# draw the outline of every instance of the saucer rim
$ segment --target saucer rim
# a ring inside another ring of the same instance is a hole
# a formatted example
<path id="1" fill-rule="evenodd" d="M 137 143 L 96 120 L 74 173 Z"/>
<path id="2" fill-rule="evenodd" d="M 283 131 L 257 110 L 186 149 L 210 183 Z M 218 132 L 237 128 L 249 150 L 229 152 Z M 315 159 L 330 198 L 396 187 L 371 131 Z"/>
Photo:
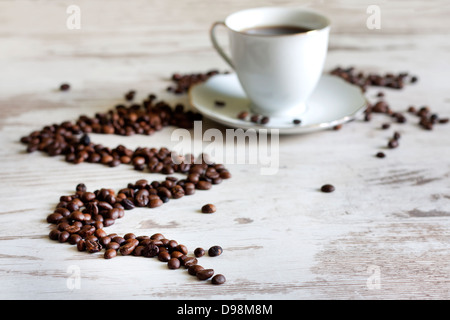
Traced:
<path id="1" fill-rule="evenodd" d="M 331 121 L 305 125 L 298 125 L 286 128 L 272 127 L 238 119 L 233 119 L 227 120 L 222 117 L 215 116 L 213 112 L 209 113 L 199 109 L 193 102 L 193 91 L 196 87 L 204 85 L 214 77 L 235 75 L 237 77 L 236 73 L 230 73 L 226 74 L 217 74 L 203 82 L 197 83 L 191 86 L 188 91 L 188 97 L 190 106 L 196 111 L 211 120 L 221 124 L 227 127 L 231 127 L 237 129 L 244 129 L 265 130 L 269 131 L 274 130 L 278 130 L 279 134 L 282 135 L 299 134 L 312 132 L 329 129 L 342 124 L 350 122 L 356 119 L 356 117 L 364 113 L 365 108 L 370 104 L 361 87 L 351 84 L 337 76 L 324 73 L 321 76 L 321 78 L 325 76 L 344 82 L 345 84 L 359 89 L 361 96 L 364 101 L 362 105 L 358 107 L 351 113 L 341 118 Z"/>

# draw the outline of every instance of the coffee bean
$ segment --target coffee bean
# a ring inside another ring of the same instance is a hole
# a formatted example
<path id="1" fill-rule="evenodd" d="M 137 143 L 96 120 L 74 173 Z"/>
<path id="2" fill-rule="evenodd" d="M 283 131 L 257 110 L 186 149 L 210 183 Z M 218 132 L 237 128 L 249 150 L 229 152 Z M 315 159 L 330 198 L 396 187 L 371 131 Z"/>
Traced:
<path id="1" fill-rule="evenodd" d="M 205 250 L 202 248 L 199 247 L 194 250 L 194 255 L 197 257 L 201 257 L 205 254 Z"/>
<path id="2" fill-rule="evenodd" d="M 259 122 L 261 118 L 260 115 L 256 114 L 252 115 L 251 114 L 250 121 L 254 123 L 258 123 Z"/>
<path id="3" fill-rule="evenodd" d="M 176 248 L 174 250 L 178 251 L 185 255 L 188 253 L 188 250 L 186 246 L 182 244 L 178 244 Z"/>
<path id="4" fill-rule="evenodd" d="M 204 267 L 201 266 L 197 264 L 193 265 L 192 265 L 188 267 L 188 273 L 191 275 L 196 276 L 199 271 L 204 270 Z"/>
<path id="5" fill-rule="evenodd" d="M 201 270 L 198 270 L 196 274 L 196 277 L 200 280 L 206 280 L 210 278 L 214 275 L 214 270 L 212 269 L 205 269 Z"/>
<path id="6" fill-rule="evenodd" d="M 199 181 L 196 186 L 197 189 L 202 190 L 207 190 L 211 189 L 212 185 L 211 182 L 205 181 Z"/>
<path id="7" fill-rule="evenodd" d="M 198 260 L 194 257 L 188 257 L 184 259 L 182 264 L 186 267 L 184 268 L 189 268 L 189 267 L 197 264 L 198 262 Z"/>
<path id="8" fill-rule="evenodd" d="M 159 247 L 152 243 L 150 243 L 143 249 L 142 254 L 145 257 L 153 257 L 158 255 L 159 253 Z"/>
<path id="9" fill-rule="evenodd" d="M 215 100 L 215 106 L 220 107 L 226 106 L 224 105 L 227 103 L 223 102 L 225 101 Z"/>
<path id="10" fill-rule="evenodd" d="M 117 256 L 117 251 L 114 249 L 107 249 L 104 254 L 104 258 L 107 259 L 111 259 Z"/>
<path id="11" fill-rule="evenodd" d="M 393 148 L 397 148 L 399 145 L 398 140 L 396 139 L 393 139 L 389 140 L 388 144 L 388 148 L 393 149 Z"/>
<path id="12" fill-rule="evenodd" d="M 265 116 L 264 115 L 261 119 L 260 123 L 262 124 L 266 124 L 269 123 L 270 119 L 269 117 Z"/>
<path id="13" fill-rule="evenodd" d="M 70 88 L 70 84 L 66 83 L 64 83 L 60 85 L 60 90 L 63 91 L 68 91 Z"/>
<path id="14" fill-rule="evenodd" d="M 385 156 L 385 153 L 381 152 L 378 152 L 376 155 L 376 157 L 381 158 L 385 158 L 386 154 Z"/>
<path id="15" fill-rule="evenodd" d="M 168 262 L 167 264 L 169 269 L 176 269 L 180 268 L 181 264 L 179 259 L 175 258 L 171 258 Z"/>
<path id="16" fill-rule="evenodd" d="M 168 262 L 171 258 L 170 253 L 167 251 L 160 251 L 158 255 L 158 260 L 162 261 L 163 262 Z"/>
<path id="17" fill-rule="evenodd" d="M 216 245 L 217 246 L 214 246 L 210 247 L 208 251 L 208 255 L 212 257 L 218 256 L 222 254 L 223 250 L 221 247 Z"/>
<path id="18" fill-rule="evenodd" d="M 249 112 L 245 111 L 243 111 L 239 113 L 237 117 L 239 119 L 244 120 L 249 116 Z"/>
<path id="19" fill-rule="evenodd" d="M 86 251 L 87 251 L 90 253 L 95 253 L 101 251 L 102 247 L 100 243 L 97 241 L 89 240 L 85 240 Z"/>
<path id="20" fill-rule="evenodd" d="M 226 282 L 226 279 L 224 275 L 220 274 L 216 274 L 211 280 L 211 283 L 217 285 L 218 285 L 222 284 Z"/>
<path id="21" fill-rule="evenodd" d="M 325 193 L 330 193 L 335 191 L 335 187 L 333 185 L 329 184 L 326 184 L 321 187 L 321 191 Z"/>
<path id="22" fill-rule="evenodd" d="M 293 122 L 293 124 L 298 125 L 302 124 L 301 123 L 301 120 L 299 119 L 294 119 Z"/>
<path id="23" fill-rule="evenodd" d="M 216 208 L 215 205 L 211 204 L 208 204 L 204 205 L 201 209 L 202 213 L 212 213 L 216 212 Z"/>
<path id="24" fill-rule="evenodd" d="M 58 241 L 62 243 L 66 242 L 69 238 L 70 237 L 70 233 L 67 231 L 64 231 L 60 232 L 58 237 Z"/>

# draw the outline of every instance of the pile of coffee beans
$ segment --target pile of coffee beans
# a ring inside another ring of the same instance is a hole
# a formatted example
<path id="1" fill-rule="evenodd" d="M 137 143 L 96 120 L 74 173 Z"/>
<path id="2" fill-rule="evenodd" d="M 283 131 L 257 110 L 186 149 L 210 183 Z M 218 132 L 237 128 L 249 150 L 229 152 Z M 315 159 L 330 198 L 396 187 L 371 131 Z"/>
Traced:
<path id="1" fill-rule="evenodd" d="M 213 277 L 214 269 L 205 269 L 198 264 L 198 258 L 204 255 L 204 250 L 199 248 L 194 250 L 194 256 L 190 255 L 187 247 L 175 240 L 166 238 L 160 233 L 156 233 L 150 236 L 137 236 L 133 233 L 127 233 L 123 236 L 113 233 L 108 234 L 104 229 L 125 215 L 125 211 L 138 207 L 146 207 L 153 208 L 162 205 L 170 193 L 173 199 L 180 194 L 189 194 L 185 184 L 173 177 L 167 177 L 165 181 L 154 181 L 150 183 L 146 180 L 139 180 L 134 183 L 129 183 L 127 187 L 115 193 L 114 190 L 103 188 L 92 192 L 88 191 L 85 185 L 81 183 L 77 185 L 75 194 L 61 196 L 58 204 L 52 213 L 47 216 L 47 222 L 53 224 L 54 228 L 49 232 L 49 238 L 58 242 L 76 245 L 78 250 L 90 253 L 97 253 L 104 250 L 104 259 L 111 259 L 119 255 L 126 256 L 130 255 L 150 258 L 155 257 L 162 262 L 166 262 L 169 269 L 177 269 L 183 266 L 191 274 L 204 281 L 211 278 L 211 284 L 222 284 L 226 281 L 223 275 L 217 274 Z M 223 251 L 220 246 L 212 246 L 208 252 L 210 256 L 219 256 Z"/>
<path id="2" fill-rule="evenodd" d="M 40 130 L 34 131 L 28 135 L 21 138 L 21 142 L 27 145 L 27 152 L 42 151 L 51 156 L 63 155 L 66 161 L 75 164 L 83 162 L 97 163 L 112 167 L 122 164 L 132 165 L 136 170 L 154 173 L 172 174 L 176 172 L 189 174 L 189 180 L 201 189 L 209 189 L 211 184 L 217 184 L 230 177 L 229 172 L 221 165 L 205 165 L 206 155 L 199 155 L 200 158 L 196 159 L 191 155 L 180 156 L 164 147 L 159 149 L 153 148 L 139 147 L 134 150 L 129 149 L 122 145 L 112 148 L 92 143 L 88 133 L 127 135 L 136 134 L 145 134 L 150 135 L 168 125 L 186 128 L 192 127 L 194 121 L 201 119 L 199 115 L 190 111 L 185 112 L 183 105 L 179 104 L 173 109 L 163 101 L 155 102 L 156 96 L 152 95 L 142 104 L 133 104 L 127 107 L 120 105 L 105 113 L 98 113 L 93 117 L 82 115 L 74 122 L 67 121 L 47 126 Z M 192 165 L 199 162 L 201 166 Z"/>
<path id="3" fill-rule="evenodd" d="M 219 71 L 214 69 L 203 73 L 186 73 L 188 74 L 174 73 L 172 74 L 171 79 L 173 81 L 174 85 L 167 87 L 167 91 L 172 92 L 176 94 L 182 94 L 188 92 L 191 87 L 196 84 L 201 83 L 207 80 L 211 77 L 220 73 Z"/>
<path id="4" fill-rule="evenodd" d="M 411 75 L 407 72 L 402 72 L 397 74 L 391 73 L 387 73 L 382 75 L 374 73 L 365 73 L 359 70 L 354 67 L 343 68 L 339 66 L 335 68 L 329 73 L 340 77 L 346 81 L 362 88 L 363 92 L 370 86 L 386 87 L 396 89 L 402 89 L 406 83 L 414 83 L 418 81 L 418 77 Z"/>
<path id="5" fill-rule="evenodd" d="M 75 164 L 83 162 L 97 163 L 113 167 L 123 164 L 132 165 L 135 170 L 166 174 L 181 173 L 187 175 L 184 180 L 168 175 L 164 181 L 150 181 L 142 179 L 130 184 L 116 193 L 112 190 L 103 188 L 90 193 L 84 184 L 78 184 L 74 194 L 62 196 L 53 213 L 48 215 L 47 221 L 56 226 L 49 234 L 50 239 L 77 245 L 78 250 L 93 253 L 105 250 L 104 257 L 109 260 L 119 254 L 149 257 L 158 256 L 159 260 L 168 262 L 168 267 L 172 269 L 182 266 L 186 268 L 197 266 L 188 272 L 196 276 L 203 268 L 198 265 L 196 257 L 188 257 L 187 247 L 173 240 L 169 240 L 160 234 L 138 237 L 130 232 L 122 237 L 116 234 L 108 234 L 102 229 L 114 224 L 116 220 L 124 216 L 125 211 L 138 207 L 157 208 L 171 200 L 194 194 L 198 190 L 209 190 L 212 186 L 230 178 L 232 174 L 221 164 L 212 163 L 206 154 L 199 155 L 197 159 L 192 155 L 180 156 L 166 148 L 155 148 L 139 147 L 134 150 L 129 149 L 122 145 L 112 148 L 93 143 L 88 133 L 125 135 L 140 134 L 150 135 L 168 125 L 184 128 L 191 128 L 195 120 L 201 120 L 201 115 L 185 110 L 183 104 L 178 104 L 173 108 L 163 101 L 157 101 L 156 95 L 151 94 L 140 104 L 134 102 L 136 91 L 130 90 L 123 96 L 130 105 L 121 104 L 105 113 L 98 113 L 93 117 L 82 115 L 74 122 L 66 121 L 59 124 L 48 125 L 21 138 L 21 142 L 27 145 L 27 152 L 41 151 L 51 156 L 63 155 L 66 161 Z M 210 283 L 219 284 L 225 283 L 225 276 L 218 274 L 214 276 L 214 270 L 208 269 L 207 273 L 203 271 L 197 277 L 203 280 L 213 277 Z M 60 90 L 69 90 L 66 86 Z"/>
<path id="6" fill-rule="evenodd" d="M 449 122 L 449 118 L 445 117 L 440 117 L 438 114 L 431 111 L 429 106 L 423 106 L 419 107 L 411 106 L 401 111 L 394 111 L 386 101 L 384 92 L 380 91 L 376 94 L 377 99 L 374 103 L 369 103 L 364 113 L 364 121 L 370 122 L 374 114 L 386 115 L 391 121 L 382 124 L 381 129 L 386 130 L 390 129 L 392 123 L 401 124 L 408 123 L 408 119 L 407 114 L 417 116 L 419 119 L 417 126 L 425 130 L 432 130 L 435 124 L 445 124 Z M 360 87 L 365 91 L 370 86 L 385 87 L 395 89 L 402 89 L 405 84 L 418 82 L 418 77 L 410 75 L 406 72 L 396 74 L 392 73 L 387 73 L 383 75 L 371 73 L 367 74 L 352 67 L 346 68 L 336 67 L 330 71 L 331 74 L 338 76 L 348 82 Z M 395 131 L 392 138 L 389 139 L 386 148 L 389 149 L 395 149 L 399 147 L 400 132 Z M 380 151 L 374 155 L 378 158 L 385 158 L 386 154 Z"/>

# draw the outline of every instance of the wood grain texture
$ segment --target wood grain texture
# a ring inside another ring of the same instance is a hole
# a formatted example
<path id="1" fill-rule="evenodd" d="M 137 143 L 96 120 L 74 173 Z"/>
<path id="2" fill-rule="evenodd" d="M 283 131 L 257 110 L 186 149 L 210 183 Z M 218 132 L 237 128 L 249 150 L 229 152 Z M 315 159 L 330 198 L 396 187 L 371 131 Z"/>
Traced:
<path id="1" fill-rule="evenodd" d="M 172 103 L 187 102 L 186 96 L 173 96 L 165 92 L 172 72 L 202 72 L 212 69 L 227 70 L 227 66 L 213 50 L 207 32 L 210 24 L 240 9 L 263 5 L 302 6 L 327 13 L 333 20 L 326 70 L 338 66 L 354 66 L 366 72 L 410 72 L 419 76 L 419 82 L 400 91 L 385 89 L 386 99 L 394 110 L 405 111 L 409 105 L 429 105 L 433 111 L 444 117 L 450 116 L 450 95 L 448 91 L 450 6 L 443 0 L 420 2 L 390 1 L 203 1 L 197 0 L 175 1 L 48 1 L 0 1 L 0 162 L 0 274 L 2 299 L 87 299 L 91 298 L 132 299 L 449 299 L 450 247 L 450 125 L 437 126 L 431 131 L 421 130 L 414 116 L 407 115 L 407 124 L 395 124 L 388 130 L 379 129 L 388 118 L 380 115 L 369 122 L 353 121 L 338 131 L 326 131 L 305 135 L 280 137 L 280 168 L 277 175 L 262 176 L 258 165 L 227 165 L 234 177 L 208 191 L 172 201 L 158 209 L 134 209 L 110 228 L 107 232 L 146 234 L 158 232 L 185 244 L 191 249 L 221 245 L 225 251 L 220 257 L 200 257 L 201 264 L 226 275 L 227 283 L 219 287 L 198 281 L 182 270 L 170 270 L 157 260 L 126 256 L 105 261 L 102 255 L 79 252 L 70 244 L 60 244 L 48 239 L 49 226 L 45 220 L 63 194 L 70 194 L 78 183 L 84 182 L 91 191 L 105 186 L 117 190 L 141 178 L 156 180 L 164 176 L 143 174 L 124 166 L 113 168 L 90 164 L 70 165 L 60 157 L 50 157 L 39 152 L 28 154 L 18 139 L 43 126 L 105 111 L 122 101 L 126 90 L 136 89 L 138 101 L 151 92 Z M 173 146 L 171 126 L 151 136 L 126 137 L 93 135 L 91 139 L 109 146 Z M 66 7 L 75 3 L 81 8 L 82 26 L 81 30 L 67 30 L 66 25 Z M 369 30 L 366 26 L 367 6 L 378 3 L 381 10 L 381 30 Z M 387 140 L 395 129 L 402 133 L 401 146 L 394 150 L 385 150 Z M 215 203 L 216 214 L 205 215 L 198 212 L 205 203 Z M 80 272 L 80 288 L 70 288 L 70 284 L 74 268 Z M 327 182 L 336 186 L 336 192 L 327 195 L 317 190 Z M 69 82 L 73 87 L 67 93 L 56 90 L 62 82 Z M 379 89 L 371 87 L 366 96 L 373 102 Z M 204 128 L 224 128 L 205 119 Z M 374 156 L 379 149 L 387 153 L 385 160 Z"/>

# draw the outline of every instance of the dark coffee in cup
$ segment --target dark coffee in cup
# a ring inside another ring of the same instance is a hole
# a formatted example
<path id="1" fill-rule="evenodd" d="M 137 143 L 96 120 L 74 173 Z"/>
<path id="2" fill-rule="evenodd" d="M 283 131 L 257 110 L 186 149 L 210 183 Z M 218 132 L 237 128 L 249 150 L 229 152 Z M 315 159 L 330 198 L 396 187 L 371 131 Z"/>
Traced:
<path id="1" fill-rule="evenodd" d="M 270 36 L 289 35 L 303 33 L 313 30 L 305 27 L 285 25 L 275 25 L 273 26 L 261 26 L 250 28 L 245 29 L 240 32 L 247 34 L 253 35 Z"/>

